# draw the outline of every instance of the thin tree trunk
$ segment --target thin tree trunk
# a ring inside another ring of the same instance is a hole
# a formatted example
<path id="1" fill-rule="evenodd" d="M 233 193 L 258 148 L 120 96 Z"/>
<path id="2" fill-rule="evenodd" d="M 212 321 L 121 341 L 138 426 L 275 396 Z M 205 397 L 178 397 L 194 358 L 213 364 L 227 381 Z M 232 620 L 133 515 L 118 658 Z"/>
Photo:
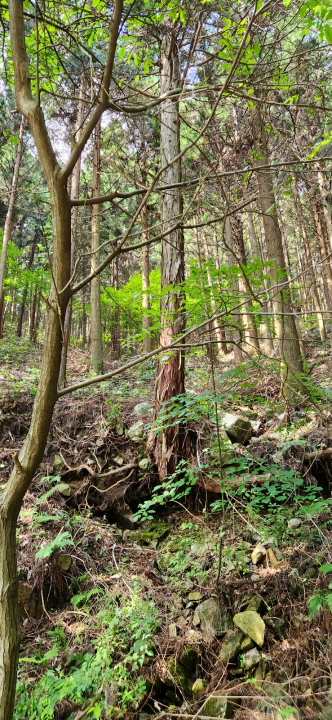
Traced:
<path id="1" fill-rule="evenodd" d="M 260 202 L 262 211 L 265 237 L 268 259 L 273 265 L 271 269 L 271 283 L 274 287 L 273 294 L 273 303 L 276 333 L 279 343 L 281 363 L 281 372 L 282 394 L 287 402 L 297 403 L 303 396 L 302 384 L 298 375 L 303 373 L 303 364 L 295 318 L 291 308 L 289 288 L 284 284 L 287 277 L 287 269 L 283 249 L 282 239 L 276 206 L 271 170 L 257 171 Z M 257 102 L 252 113 L 252 127 L 255 143 L 256 152 L 259 160 L 254 160 L 254 165 L 269 166 L 269 160 L 266 135 L 260 107 Z"/>
<path id="2" fill-rule="evenodd" d="M 242 272 L 238 279 L 240 295 L 243 298 L 247 296 L 248 300 L 242 310 L 244 318 L 245 330 L 245 340 L 247 344 L 247 353 L 254 355 L 260 354 L 260 348 L 258 338 L 257 328 L 253 320 L 253 318 L 249 313 L 250 305 L 249 294 L 250 292 L 249 283 L 245 275 Z M 237 215 L 233 215 L 234 243 L 236 250 L 236 254 L 240 261 L 242 268 L 244 271 L 247 262 L 244 244 L 242 219 Z"/>
<path id="3" fill-rule="evenodd" d="M 252 217 L 252 213 L 250 210 L 246 212 L 247 226 L 252 256 L 252 258 L 263 262 L 262 254 L 260 244 L 256 232 Z M 271 331 L 268 322 L 263 314 L 263 320 L 260 326 L 260 332 L 263 343 L 264 354 L 268 357 L 272 357 L 274 351 Z M 264 313 L 268 313 L 268 304 L 264 302 L 262 309 Z M 264 279 L 263 281 L 265 286 Z"/>
<path id="4" fill-rule="evenodd" d="M 150 299 L 148 291 L 150 268 L 149 245 L 142 246 L 142 321 L 143 343 L 143 353 L 149 353 L 151 350 L 151 336 L 149 331 L 150 325 L 150 317 L 149 313 L 150 309 Z M 148 214 L 147 205 L 145 204 L 142 209 L 141 213 L 142 235 L 142 242 L 146 242 L 148 239 Z M 143 186 L 146 186 L 147 175 L 146 170 L 146 157 L 144 147 L 143 149 L 141 166 L 142 182 Z"/>
<path id="5" fill-rule="evenodd" d="M 294 181 L 293 186 L 294 200 L 298 223 L 301 230 L 308 272 L 310 283 L 310 292 L 313 302 L 314 309 L 316 313 L 320 336 L 322 342 L 326 342 L 326 332 L 324 320 L 321 309 L 318 291 L 312 258 L 310 244 L 306 228 L 306 225 L 296 184 Z"/>
<path id="6" fill-rule="evenodd" d="M 240 316 L 236 311 L 231 315 L 234 327 L 229 331 L 230 337 L 234 342 L 233 345 L 233 355 L 235 364 L 240 364 L 243 360 L 242 348 L 243 336 L 243 330 Z M 225 237 L 227 248 L 228 263 L 230 267 L 236 263 L 232 253 L 233 245 L 232 226 L 228 215 L 225 222 Z M 236 299 L 235 303 L 239 297 L 239 286 L 237 278 L 233 277 L 231 281 L 234 295 Z"/>
<path id="7" fill-rule="evenodd" d="M 161 303 L 161 328 L 159 340 L 161 346 L 167 345 L 184 332 L 185 324 L 184 301 L 182 284 L 184 280 L 184 246 L 183 231 L 181 227 L 163 237 L 161 251 L 161 280 L 162 288 L 173 285 L 174 289 L 162 294 Z M 181 168 L 180 161 L 175 159 L 179 153 L 180 147 L 179 120 L 179 107 L 177 99 L 168 98 L 161 104 L 161 128 L 160 135 L 161 157 L 161 166 L 167 166 L 162 177 L 162 184 L 167 185 L 175 185 L 181 181 Z M 161 356 L 158 366 L 155 395 L 155 415 L 157 416 L 164 403 L 175 398 L 184 392 L 184 353 L 180 348 Z M 171 427 L 165 427 L 155 440 L 154 454 L 161 482 L 174 471 L 184 451 L 184 436 L 183 429 L 179 424 Z M 160 91 L 162 96 L 178 86 L 179 67 L 176 32 L 172 21 L 166 21 L 163 28 L 161 55 Z M 163 233 L 180 218 L 182 213 L 182 202 L 179 187 L 163 191 L 161 198 L 161 223 Z"/>
<path id="8" fill-rule="evenodd" d="M 3 234 L 2 249 L 0 263 L 0 338 L 3 337 L 4 324 L 3 320 L 4 314 L 4 284 L 6 269 L 8 246 L 11 239 L 13 220 L 17 191 L 19 172 L 22 157 L 23 147 L 23 134 L 26 121 L 23 115 L 21 118 L 16 156 L 14 167 L 11 189 Z"/>
<path id="9" fill-rule="evenodd" d="M 328 191 L 327 191 L 325 179 L 322 167 L 320 162 L 317 162 L 316 165 L 318 181 L 319 189 L 321 197 L 323 211 L 326 225 L 328 240 L 328 253 L 332 252 L 332 229 L 331 214 L 331 210 L 330 206 L 328 202 Z"/>
<path id="10" fill-rule="evenodd" d="M 21 338 L 25 307 L 28 289 L 28 283 L 26 280 L 23 290 L 18 320 L 16 335 Z M 34 258 L 38 238 L 37 234 L 36 234 L 31 247 L 26 267 L 26 271 L 30 270 L 32 266 Z"/>
<path id="11" fill-rule="evenodd" d="M 323 272 L 325 278 L 327 291 L 327 298 L 328 306 L 329 310 L 332 310 L 332 273 L 330 261 L 327 251 L 323 228 L 320 215 L 319 208 L 313 197 L 312 202 L 313 215 L 315 224 L 319 247 L 320 254 L 322 262 Z"/>
<path id="12" fill-rule="evenodd" d="M 62 388 L 66 385 L 67 358 L 70 341 L 72 318 L 72 298 L 70 298 L 67 308 L 64 326 L 64 339 L 59 378 L 59 387 Z M 84 117 L 84 102 L 85 80 L 84 73 L 81 77 L 75 137 L 75 142 L 78 142 L 82 133 L 82 125 Z M 78 219 L 78 206 L 72 207 L 72 224 L 71 247 L 71 272 L 74 271 L 76 248 L 76 242 Z M 77 162 L 72 173 L 71 184 L 71 200 L 78 199 L 80 186 L 81 156 Z"/>
<path id="13" fill-rule="evenodd" d="M 209 253 L 209 249 L 207 243 L 206 235 L 204 235 L 203 238 L 205 257 L 207 278 L 210 291 L 210 300 L 212 312 L 215 315 L 217 311 L 217 306 L 214 293 L 213 282 L 211 275 L 210 268 L 208 262 L 210 257 Z M 217 342 L 218 353 L 225 354 L 227 351 L 226 343 L 223 342 L 222 332 L 220 326 L 218 319 L 213 319 L 212 325 Z M 198 237 L 197 239 L 197 244 L 199 245 Z"/>
<path id="14" fill-rule="evenodd" d="M 91 367 L 93 372 L 98 375 L 103 372 L 103 353 L 102 334 L 101 315 L 100 292 L 100 279 L 99 275 L 92 279 L 91 284 Z M 94 271 L 100 263 L 100 205 L 92 205 L 92 243 L 91 270 Z M 101 125 L 100 120 L 95 130 L 93 158 L 93 197 L 100 196 L 100 135 Z"/>

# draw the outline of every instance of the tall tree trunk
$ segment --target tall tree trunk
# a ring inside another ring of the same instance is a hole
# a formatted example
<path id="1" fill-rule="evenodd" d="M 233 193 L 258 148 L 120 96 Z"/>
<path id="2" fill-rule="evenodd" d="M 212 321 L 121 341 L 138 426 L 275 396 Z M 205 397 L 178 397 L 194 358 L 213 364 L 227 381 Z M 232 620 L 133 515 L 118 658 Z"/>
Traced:
<path id="1" fill-rule="evenodd" d="M 316 164 L 318 183 L 321 199 L 325 222 L 326 224 L 328 244 L 328 252 L 330 253 L 332 250 L 332 228 L 331 213 L 331 209 L 330 205 L 328 201 L 328 191 L 326 186 L 325 178 L 321 162 L 317 162 Z"/>
<path id="2" fill-rule="evenodd" d="M 208 283 L 210 290 L 210 300 L 212 312 L 215 315 L 217 312 L 217 306 L 214 293 L 213 282 L 211 275 L 210 268 L 208 264 L 210 258 L 210 254 L 205 233 L 203 236 L 204 249 L 206 266 L 206 270 Z M 227 347 L 225 342 L 223 342 L 222 331 L 220 325 L 220 321 L 213 318 L 212 325 L 217 342 L 218 353 L 225 354 L 227 351 Z M 199 241 L 197 236 L 197 244 L 199 247 Z"/>
<path id="3" fill-rule="evenodd" d="M 72 318 L 72 298 L 70 298 L 67 308 L 64 326 L 64 338 L 59 378 L 59 387 L 63 388 L 66 384 L 67 359 L 68 349 L 70 341 Z M 85 81 L 84 73 L 81 77 L 75 137 L 75 142 L 78 142 L 82 133 L 82 125 L 84 117 L 84 103 Z M 74 271 L 76 248 L 76 241 L 78 221 L 78 206 L 72 207 L 72 224 L 71 247 L 71 272 Z M 74 168 L 71 179 L 71 200 L 75 200 L 79 198 L 81 163 L 81 156 L 77 162 Z"/>
<path id="4" fill-rule="evenodd" d="M 170 344 L 175 338 L 183 333 L 185 325 L 184 301 L 182 284 L 184 280 L 184 243 L 182 226 L 165 236 L 162 241 L 161 254 L 161 279 L 162 289 L 173 285 L 173 290 L 162 293 L 161 304 L 161 328 L 159 340 L 161 347 Z M 175 185 L 181 182 L 181 165 L 179 160 L 175 160 L 180 150 L 179 117 L 179 105 L 176 99 L 168 98 L 161 104 L 161 128 L 160 135 L 161 157 L 161 166 L 166 168 L 161 179 L 164 185 Z M 184 392 L 184 353 L 180 348 L 159 357 L 155 395 L 155 414 L 157 415 L 163 404 Z M 161 482 L 168 475 L 173 473 L 184 451 L 184 437 L 183 428 L 179 425 L 164 428 L 155 441 L 154 454 Z M 179 65 L 176 33 L 173 22 L 166 20 L 163 29 L 161 52 L 160 92 L 162 96 L 178 86 L 179 78 Z M 182 217 L 182 201 L 179 188 L 176 187 L 162 192 L 161 201 L 161 224 L 163 233 Z"/>
<path id="5" fill-rule="evenodd" d="M 262 309 L 264 314 L 262 322 L 260 326 L 260 332 L 265 356 L 272 357 L 274 350 L 272 336 L 267 317 L 268 309 L 268 304 L 264 302 Z M 249 209 L 246 213 L 247 225 L 249 239 L 251 250 L 252 258 L 262 262 L 263 261 L 261 249 L 253 221 L 252 213 Z M 265 284 L 264 279 L 263 282 Z"/>
<path id="6" fill-rule="evenodd" d="M 148 354 L 151 350 L 151 336 L 149 331 L 150 325 L 150 317 L 149 313 L 150 309 L 150 299 L 148 291 L 150 268 L 149 245 L 142 246 L 142 321 L 143 343 L 143 352 Z M 141 213 L 142 235 L 142 242 L 147 242 L 148 238 L 148 211 L 146 203 L 142 209 Z M 146 186 L 147 177 L 146 168 L 146 153 L 143 147 L 141 162 L 141 168 L 142 182 L 143 186 Z"/>
<path id="7" fill-rule="evenodd" d="M 28 283 L 29 282 L 25 281 L 21 301 L 17 326 L 16 335 L 21 338 L 25 307 L 28 289 Z M 26 267 L 26 271 L 30 270 L 32 266 L 36 249 L 38 236 L 36 232 L 30 251 Z"/>
<path id="8" fill-rule="evenodd" d="M 325 280 L 327 292 L 327 302 L 329 310 L 332 310 L 332 272 L 330 259 L 328 256 L 323 226 L 321 220 L 320 208 L 315 199 L 312 195 L 312 204 L 313 214 L 321 259 L 322 261 L 323 273 Z"/>
<path id="9" fill-rule="evenodd" d="M 240 261 L 244 273 L 240 275 L 238 279 L 240 295 L 243 299 L 247 295 L 248 300 L 242 310 L 245 327 L 245 333 L 244 333 L 247 346 L 246 350 L 248 354 L 253 355 L 260 354 L 260 349 L 258 337 L 257 328 L 254 322 L 252 315 L 249 314 L 250 304 L 250 293 L 249 282 L 245 274 L 245 267 L 247 263 L 243 234 L 243 226 L 241 217 L 237 214 L 233 216 L 234 243 L 236 254 Z"/>
<path id="10" fill-rule="evenodd" d="M 67 188 L 68 177 L 82 148 L 75 148 L 65 168 L 61 169 L 56 159 L 40 104 L 39 91 L 32 95 L 28 60 L 25 43 L 25 32 L 22 0 L 9 0 L 9 11 L 11 52 L 14 69 L 15 92 L 17 108 L 28 119 L 36 145 L 39 161 L 47 182 L 52 210 L 52 228 L 53 242 L 51 286 L 47 303 L 42 358 L 38 386 L 34 402 L 29 430 L 18 456 L 14 454 L 14 467 L 8 480 L 0 489 L 0 709 L 0 720 L 12 720 L 14 707 L 19 646 L 19 623 L 17 589 L 16 548 L 15 532 L 17 519 L 25 495 L 43 456 L 58 394 L 57 384 L 59 375 L 62 349 L 64 319 L 70 295 L 71 241 L 71 206 Z M 108 104 L 108 95 L 122 10 L 122 0 L 114 0 L 114 8 L 111 22 L 107 56 L 99 99 L 99 104 L 89 120 L 90 126 L 86 132 L 86 143 L 98 119 Z"/>
<path id="11" fill-rule="evenodd" d="M 118 303 L 114 301 L 114 308 L 113 319 L 114 329 L 112 335 L 112 349 L 114 353 L 116 358 L 120 358 L 121 354 L 121 338 L 120 315 L 120 308 Z M 112 267 L 112 282 L 114 290 L 119 290 L 119 258 L 117 255 L 113 262 Z M 113 244 L 114 250 L 117 245 L 117 240 L 115 240 Z"/>
<path id="12" fill-rule="evenodd" d="M 100 297 L 100 279 L 99 275 L 92 279 L 91 285 L 91 367 L 93 372 L 98 375 L 103 372 L 103 352 Z M 100 205 L 92 205 L 92 243 L 91 270 L 94 271 L 100 263 Z M 101 124 L 99 120 L 95 130 L 93 158 L 93 197 L 100 197 L 100 136 Z"/>
<path id="13" fill-rule="evenodd" d="M 230 337 L 233 342 L 233 355 L 235 364 L 240 364 L 243 360 L 242 348 L 243 336 L 243 328 L 241 322 L 241 317 L 238 312 L 235 311 L 232 315 L 233 328 L 229 332 Z M 227 252 L 228 262 L 230 267 L 236 263 L 232 253 L 233 247 L 233 238 L 231 222 L 228 215 L 225 222 L 225 239 L 227 247 Z M 234 275 L 231 281 L 235 299 L 235 303 L 237 303 L 240 296 L 239 290 L 239 286 L 237 278 Z"/>
<path id="14" fill-rule="evenodd" d="M 280 349 L 282 394 L 287 402 L 296 403 L 302 399 L 303 395 L 302 383 L 299 378 L 299 374 L 303 373 L 303 364 L 294 314 L 291 309 L 289 288 L 284 284 L 287 279 L 287 269 L 284 255 L 281 232 L 277 213 L 275 196 L 271 171 L 264 169 L 264 171 L 257 171 L 257 176 L 268 260 L 273 264 L 271 268 L 271 283 L 274 287 L 273 291 L 273 305 L 275 320 L 275 327 Z M 252 128 L 258 160 L 254 159 L 254 166 L 269 166 L 269 159 L 266 134 L 259 104 L 257 102 L 252 113 Z"/>
<path id="15" fill-rule="evenodd" d="M 16 156 L 14 167 L 11 189 L 6 217 L 3 235 L 2 249 L 0 263 L 0 338 L 3 338 L 4 322 L 3 324 L 4 310 L 4 284 L 6 269 L 8 246 L 11 236 L 17 191 L 19 172 L 22 157 L 23 147 L 23 135 L 26 119 L 22 116 L 21 118 Z"/>
<path id="16" fill-rule="evenodd" d="M 303 210 L 295 181 L 293 185 L 294 200 L 298 223 L 301 230 L 303 241 L 306 261 L 310 283 L 310 292 L 313 302 L 313 306 L 316 313 L 320 336 L 322 342 L 326 342 L 326 332 L 324 319 L 322 314 L 318 290 L 313 263 L 309 239 L 307 232 L 305 219 L 303 214 Z"/>

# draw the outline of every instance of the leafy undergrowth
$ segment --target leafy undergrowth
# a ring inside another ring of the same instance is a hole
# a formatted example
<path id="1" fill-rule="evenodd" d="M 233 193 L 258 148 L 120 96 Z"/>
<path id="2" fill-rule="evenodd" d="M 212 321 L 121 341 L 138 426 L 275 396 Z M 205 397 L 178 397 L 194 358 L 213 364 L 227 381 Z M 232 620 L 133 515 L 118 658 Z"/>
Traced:
<path id="1" fill-rule="evenodd" d="M 328 397 L 288 413 L 278 398 L 279 384 L 263 376 L 258 382 L 254 367 L 218 370 L 216 399 L 198 360 L 193 359 L 188 379 L 187 394 L 160 422 L 173 422 L 179 410 L 187 423 L 192 459 L 158 489 L 152 464 L 148 462 L 144 435 L 133 440 L 126 431 L 137 419 L 135 404 L 144 402 L 143 423 L 149 428 L 153 366 L 95 390 L 58 403 L 42 466 L 27 495 L 19 520 L 18 549 L 22 642 L 15 719 L 50 720 L 90 717 L 101 718 L 224 716 L 237 720 L 330 719 L 331 616 L 332 584 L 330 485 L 330 416 Z M 30 386 L 13 395 L 9 386 L 3 394 L 1 463 L 6 480 L 13 454 L 19 447 L 28 425 L 33 392 Z M 231 410 L 247 417 L 256 425 L 250 444 L 235 446 L 235 454 L 222 468 L 222 494 L 214 401 L 220 411 Z M 225 638 L 234 631 L 233 617 L 254 607 L 265 623 L 264 645 L 249 649 L 248 643 L 225 661 Z M 201 613 L 207 602 L 219 611 L 217 629 L 206 623 Z M 317 379 L 325 377 L 327 356 L 323 354 L 313 370 Z M 248 668 L 248 653 L 255 651 L 257 660 Z M 83 361 L 74 354 L 74 364 Z"/>

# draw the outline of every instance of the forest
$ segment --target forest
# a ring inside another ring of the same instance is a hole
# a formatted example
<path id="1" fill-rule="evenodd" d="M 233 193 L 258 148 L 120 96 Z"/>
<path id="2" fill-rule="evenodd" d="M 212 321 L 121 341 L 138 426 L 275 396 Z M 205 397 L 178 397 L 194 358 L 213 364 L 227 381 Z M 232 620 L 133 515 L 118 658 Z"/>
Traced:
<path id="1" fill-rule="evenodd" d="M 0 0 L 0 720 L 214 720 L 332 720 L 332 357 L 332 0 Z"/>

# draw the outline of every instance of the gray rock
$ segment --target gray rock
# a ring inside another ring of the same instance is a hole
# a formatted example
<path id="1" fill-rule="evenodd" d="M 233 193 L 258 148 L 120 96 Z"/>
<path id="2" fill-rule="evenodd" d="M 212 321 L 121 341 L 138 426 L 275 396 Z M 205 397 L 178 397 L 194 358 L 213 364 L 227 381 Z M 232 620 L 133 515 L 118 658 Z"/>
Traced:
<path id="1" fill-rule="evenodd" d="M 41 619 L 43 612 L 43 610 L 41 602 L 33 588 L 29 583 L 25 582 L 18 582 L 18 604 L 19 614 L 21 619 L 27 615 L 35 619 Z"/>
<path id="2" fill-rule="evenodd" d="M 230 413 L 225 413 L 221 418 L 221 423 L 226 433 L 232 442 L 237 443 L 243 444 L 245 442 L 250 440 L 252 433 L 252 429 L 250 421 L 237 415 Z"/>
<path id="3" fill-rule="evenodd" d="M 257 612 L 249 610 L 236 614 L 233 619 L 234 625 L 240 629 L 244 634 L 248 636 L 260 647 L 262 647 L 264 643 L 265 628 L 265 624 L 263 620 Z"/>
<path id="4" fill-rule="evenodd" d="M 262 657 L 261 653 L 259 651 L 255 646 L 254 648 L 250 650 L 243 655 L 243 659 L 244 669 L 247 671 L 258 665 Z"/>
<path id="5" fill-rule="evenodd" d="M 299 518 L 291 518 L 288 522 L 288 528 L 291 529 L 295 529 L 301 526 L 302 522 Z"/>
<path id="6" fill-rule="evenodd" d="M 227 664 L 229 662 L 233 662 L 237 657 L 240 652 L 243 638 L 243 634 L 233 630 L 229 630 L 224 640 L 219 654 L 219 658 L 223 664 Z"/>
<path id="7" fill-rule="evenodd" d="M 124 462 L 124 458 L 120 456 L 116 456 L 114 459 L 114 461 L 118 466 L 122 466 Z"/>
<path id="8" fill-rule="evenodd" d="M 203 637 L 212 639 L 216 635 L 223 633 L 223 619 L 218 601 L 214 598 L 211 598 L 204 601 L 196 607 L 194 619 L 194 624 L 200 625 Z"/>
<path id="9" fill-rule="evenodd" d="M 168 627 L 168 634 L 170 639 L 173 639 L 177 637 L 177 630 L 176 623 L 170 623 Z"/>
<path id="10" fill-rule="evenodd" d="M 139 462 L 138 464 L 140 469 L 144 471 L 147 470 L 148 466 L 149 466 L 150 462 L 148 458 L 142 458 Z"/>
<path id="11" fill-rule="evenodd" d="M 141 442 L 143 438 L 145 429 L 144 424 L 141 420 L 139 420 L 131 426 L 129 428 L 127 432 L 129 438 L 131 439 L 135 442 Z"/>
<path id="12" fill-rule="evenodd" d="M 123 422 L 119 417 L 116 421 L 115 426 L 115 430 L 118 436 L 123 436 L 124 432 L 124 424 Z"/>
<path id="13" fill-rule="evenodd" d="M 152 413 L 153 409 L 152 409 L 150 404 L 146 402 L 143 402 L 136 404 L 132 412 L 139 417 L 143 417 Z"/>

